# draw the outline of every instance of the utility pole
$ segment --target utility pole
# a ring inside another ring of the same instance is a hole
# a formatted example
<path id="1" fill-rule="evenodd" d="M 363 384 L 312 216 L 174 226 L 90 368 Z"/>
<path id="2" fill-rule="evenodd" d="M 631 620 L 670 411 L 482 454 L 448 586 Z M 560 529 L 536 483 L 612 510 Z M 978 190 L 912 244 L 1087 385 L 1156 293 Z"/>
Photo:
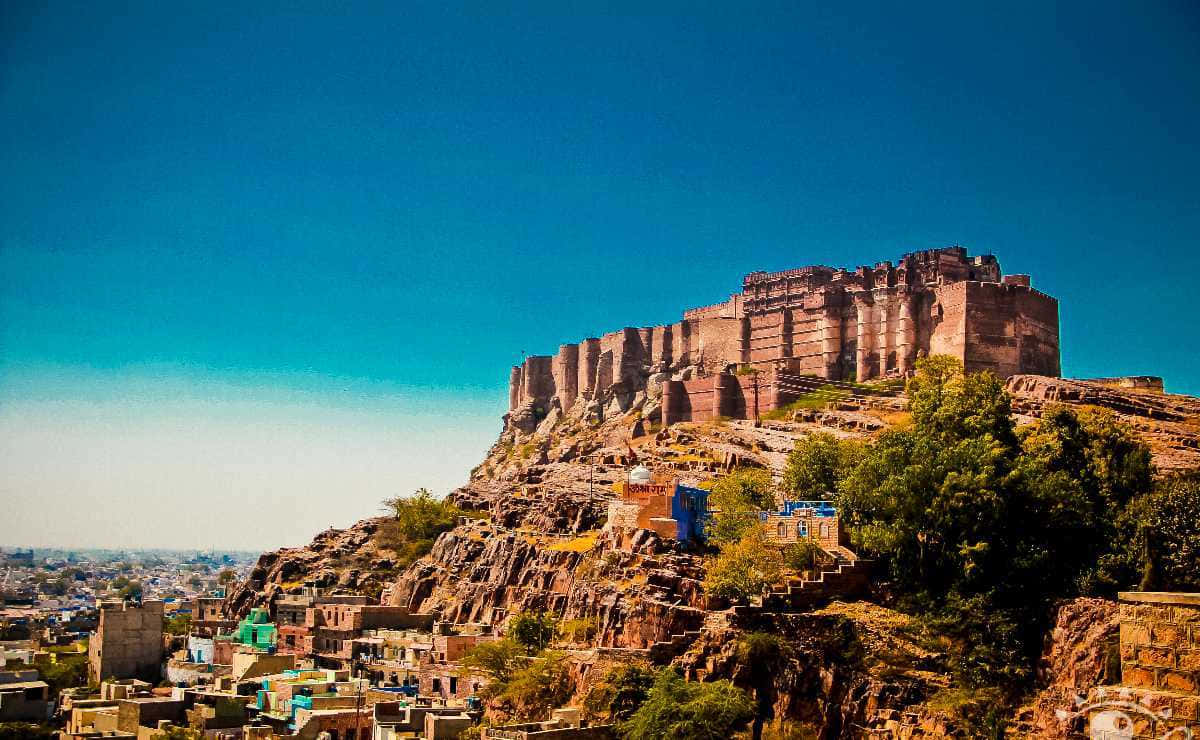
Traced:
<path id="1" fill-rule="evenodd" d="M 759 413 L 759 375 L 757 369 L 752 370 L 753 380 L 754 410 L 754 427 L 759 427 L 761 423 Z"/>

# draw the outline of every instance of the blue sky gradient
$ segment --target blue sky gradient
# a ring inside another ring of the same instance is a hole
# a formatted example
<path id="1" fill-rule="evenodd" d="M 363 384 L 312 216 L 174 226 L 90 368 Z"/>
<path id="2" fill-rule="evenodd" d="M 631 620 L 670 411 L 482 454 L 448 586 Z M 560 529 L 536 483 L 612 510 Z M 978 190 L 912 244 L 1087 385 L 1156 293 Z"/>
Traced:
<path id="1" fill-rule="evenodd" d="M 0 493 L 19 513 L 0 525 L 0 543 L 277 546 L 373 512 L 381 497 L 425 485 L 443 492 L 463 481 L 498 432 L 508 368 L 522 356 L 620 327 L 675 321 L 683 308 L 717 301 L 738 288 L 743 272 L 820 263 L 851 267 L 949 243 L 998 255 L 1005 272 L 1023 272 L 1060 301 L 1065 375 L 1161 374 L 1172 392 L 1200 393 L 1193 282 L 1200 273 L 1200 9 L 1193 3 L 860 4 L 845 10 L 794 3 L 628 5 L 349 3 L 335 9 L 308 3 L 10 3 L 0 10 L 0 462 Z M 209 517 L 181 532 L 168 529 L 198 499 L 216 512 L 286 501 L 297 513 L 268 531 L 230 517 Z M 79 529 L 91 501 L 127 526 Z"/>

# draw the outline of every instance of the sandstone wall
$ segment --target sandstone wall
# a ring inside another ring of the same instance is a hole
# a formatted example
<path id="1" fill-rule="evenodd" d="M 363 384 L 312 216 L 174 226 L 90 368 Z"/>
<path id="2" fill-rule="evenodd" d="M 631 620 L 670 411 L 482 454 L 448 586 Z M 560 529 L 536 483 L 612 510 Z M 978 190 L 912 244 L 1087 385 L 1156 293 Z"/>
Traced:
<path id="1" fill-rule="evenodd" d="M 660 373 L 706 376 L 718 374 L 731 365 L 752 364 L 762 369 L 785 363 L 788 371 L 834 380 L 863 380 L 910 373 L 919 354 L 946 354 L 962 360 L 969 371 L 990 370 L 1003 377 L 1021 373 L 1059 375 L 1058 301 L 1029 287 L 1028 275 L 1001 276 L 999 263 L 990 255 L 969 257 L 964 249 L 956 247 L 906 254 L 895 267 L 889 261 L 851 271 L 818 266 L 775 273 L 750 273 L 743 281 L 743 292 L 721 303 L 685 311 L 681 322 L 663 326 L 627 328 L 576 344 L 562 344 L 554 357 L 532 356 L 510 372 L 510 424 L 523 431 L 532 431 L 556 404 L 565 414 L 581 400 L 608 402 L 610 390 L 620 398 L 619 409 L 625 411 L 636 393 L 647 390 L 647 378 Z M 686 399 L 675 394 L 671 403 L 689 405 L 693 414 L 704 414 L 698 389 L 691 388 Z"/>
<path id="2" fill-rule="evenodd" d="M 968 282 L 963 284 L 965 291 L 965 348 L 960 357 L 969 372 L 989 370 L 1003 378 L 1022 373 L 1056 376 L 1060 374 L 1058 337 L 1059 333 L 1057 300 L 1025 286 Z"/>
<path id="3" fill-rule="evenodd" d="M 102 604 L 97 631 L 89 638 L 89 680 L 95 682 L 112 677 L 119 678 L 138 678 L 158 680 L 163 658 L 163 602 L 149 601 L 138 606 L 127 602 Z"/>
<path id="4" fill-rule="evenodd" d="M 1200 594 L 1121 593 L 1121 615 L 1120 640 L 1122 675 L 1122 684 L 1126 686 L 1195 695 L 1200 694 Z"/>

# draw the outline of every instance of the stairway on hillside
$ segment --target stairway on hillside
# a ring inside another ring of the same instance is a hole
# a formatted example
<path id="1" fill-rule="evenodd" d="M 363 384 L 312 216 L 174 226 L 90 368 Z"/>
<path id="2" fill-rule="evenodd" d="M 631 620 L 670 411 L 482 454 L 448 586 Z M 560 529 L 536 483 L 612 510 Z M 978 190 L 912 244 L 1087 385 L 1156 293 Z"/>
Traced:
<path id="1" fill-rule="evenodd" d="M 838 560 L 834 565 L 826 566 L 812 579 L 791 579 L 784 588 L 768 590 L 763 596 L 762 609 L 766 612 L 790 612 L 805 611 L 831 599 L 861 594 L 868 588 L 872 561 L 852 558 L 853 553 L 843 548 L 837 548 L 832 552 Z"/>

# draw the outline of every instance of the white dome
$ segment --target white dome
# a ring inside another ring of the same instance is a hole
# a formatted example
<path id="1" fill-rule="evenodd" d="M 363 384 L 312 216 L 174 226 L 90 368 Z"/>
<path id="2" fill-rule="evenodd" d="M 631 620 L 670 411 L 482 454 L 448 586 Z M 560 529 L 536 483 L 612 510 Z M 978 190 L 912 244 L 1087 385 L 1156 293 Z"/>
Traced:
<path id="1" fill-rule="evenodd" d="M 644 466 L 640 465 L 631 470 L 629 474 L 629 482 L 637 484 L 648 484 L 651 480 L 651 471 Z"/>

